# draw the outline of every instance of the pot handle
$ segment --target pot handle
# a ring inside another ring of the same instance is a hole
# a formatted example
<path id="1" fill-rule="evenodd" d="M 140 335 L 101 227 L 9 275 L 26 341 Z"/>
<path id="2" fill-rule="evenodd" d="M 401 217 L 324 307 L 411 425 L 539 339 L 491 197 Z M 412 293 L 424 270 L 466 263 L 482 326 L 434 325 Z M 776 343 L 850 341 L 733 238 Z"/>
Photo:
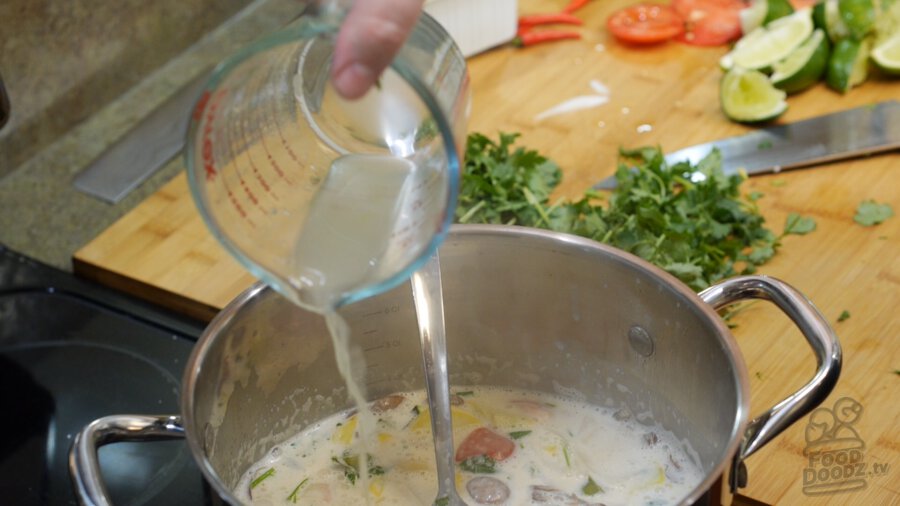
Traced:
<path id="1" fill-rule="evenodd" d="M 106 488 L 101 478 L 97 451 L 99 447 L 110 443 L 124 441 L 145 441 L 179 439 L 185 436 L 180 416 L 113 415 L 94 420 L 76 435 L 69 457 L 69 470 L 79 503 L 84 506 L 111 506 Z"/>
<path id="2" fill-rule="evenodd" d="M 800 389 L 748 423 L 741 445 L 733 459 L 729 481 L 732 492 L 747 485 L 747 471 L 744 460 L 799 419 L 810 412 L 827 398 L 837 382 L 841 370 L 842 358 L 841 347 L 833 330 L 822 315 L 809 300 L 794 288 L 780 280 L 765 276 L 744 276 L 730 279 L 717 284 L 698 294 L 706 303 L 717 309 L 745 299 L 759 299 L 771 301 L 792 320 L 803 334 L 816 356 L 817 370 L 813 378 Z"/>

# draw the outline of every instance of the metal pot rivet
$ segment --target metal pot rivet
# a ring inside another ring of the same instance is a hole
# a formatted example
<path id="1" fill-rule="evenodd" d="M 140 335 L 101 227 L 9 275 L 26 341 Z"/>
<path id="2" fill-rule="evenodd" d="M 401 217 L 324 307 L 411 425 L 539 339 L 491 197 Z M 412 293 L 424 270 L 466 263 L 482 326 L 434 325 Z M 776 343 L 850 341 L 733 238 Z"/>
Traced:
<path id="1" fill-rule="evenodd" d="M 654 351 L 654 343 L 652 338 L 648 332 L 642 327 L 635 325 L 630 328 L 628 332 L 628 340 L 633 350 L 643 357 L 648 357 L 652 355 Z"/>

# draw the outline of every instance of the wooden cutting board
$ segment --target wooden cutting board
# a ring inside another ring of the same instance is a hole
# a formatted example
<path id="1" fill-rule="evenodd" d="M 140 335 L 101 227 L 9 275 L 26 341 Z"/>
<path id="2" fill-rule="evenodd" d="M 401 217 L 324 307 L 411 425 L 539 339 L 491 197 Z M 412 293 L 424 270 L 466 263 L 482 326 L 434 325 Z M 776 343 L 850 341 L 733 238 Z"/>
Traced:
<path id="1" fill-rule="evenodd" d="M 807 416 L 749 459 L 749 485 L 742 494 L 767 504 L 900 504 L 900 316 L 900 215 L 876 227 L 862 227 L 852 220 L 857 205 L 866 198 L 889 204 L 900 214 L 900 153 L 891 154 L 754 178 L 745 183 L 746 190 L 765 194 L 758 204 L 771 229 L 779 234 L 787 214 L 793 211 L 816 219 L 818 230 L 806 236 L 785 238 L 780 253 L 759 272 L 786 280 L 808 296 L 834 325 L 844 350 L 844 368 L 838 385 L 822 406 L 830 410 L 840 398 L 850 397 L 862 407 L 861 415 L 850 426 L 858 437 L 865 488 L 815 496 L 807 493 L 814 474 L 836 470 L 805 458 Z M 716 64 L 725 48 L 695 48 L 673 43 L 651 48 L 627 48 L 615 42 L 604 29 L 605 17 L 628 0 L 595 1 L 578 13 L 585 21 L 581 39 L 522 49 L 502 47 L 469 60 L 473 97 L 470 130 L 495 136 L 498 131 L 522 133 L 520 144 L 537 149 L 561 165 L 566 175 L 558 195 L 574 197 L 614 171 L 618 147 L 657 145 L 670 150 L 745 132 L 751 128 L 729 122 L 720 112 L 717 89 L 721 73 Z M 196 212 L 183 174 L 168 184 L 74 255 L 76 273 L 207 320 L 254 280 L 210 236 Z M 751 372 L 751 414 L 758 414 L 803 385 L 814 374 L 814 357 L 799 332 L 776 310 L 762 303 L 750 306 L 737 317 L 734 333 Z M 874 79 L 843 96 L 820 86 L 789 98 L 790 109 L 779 121 L 793 121 L 900 96 L 900 81 Z M 539 119 L 540 114 L 574 97 L 597 94 L 608 89 L 607 104 Z M 521 0 L 521 13 L 558 10 L 564 0 Z M 843 478 L 827 478 L 840 489 Z M 850 318 L 837 322 L 842 311 L 849 312 Z"/>

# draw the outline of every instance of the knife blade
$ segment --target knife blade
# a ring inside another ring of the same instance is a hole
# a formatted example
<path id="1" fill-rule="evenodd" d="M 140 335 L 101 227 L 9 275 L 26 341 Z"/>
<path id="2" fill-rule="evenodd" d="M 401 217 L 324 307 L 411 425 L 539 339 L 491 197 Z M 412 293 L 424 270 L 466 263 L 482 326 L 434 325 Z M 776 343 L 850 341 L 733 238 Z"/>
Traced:
<path id="1" fill-rule="evenodd" d="M 891 100 L 846 110 L 801 121 L 759 129 L 747 134 L 688 147 L 665 155 L 665 160 L 670 166 L 678 162 L 687 161 L 694 165 L 717 147 L 722 155 L 722 168 L 725 175 L 737 173 L 742 168 L 749 176 L 788 170 L 888 151 L 900 148 L 900 102 Z M 611 176 L 594 185 L 593 189 L 612 189 L 616 187 L 615 176 Z M 685 175 L 695 181 L 703 174 L 694 173 Z"/>

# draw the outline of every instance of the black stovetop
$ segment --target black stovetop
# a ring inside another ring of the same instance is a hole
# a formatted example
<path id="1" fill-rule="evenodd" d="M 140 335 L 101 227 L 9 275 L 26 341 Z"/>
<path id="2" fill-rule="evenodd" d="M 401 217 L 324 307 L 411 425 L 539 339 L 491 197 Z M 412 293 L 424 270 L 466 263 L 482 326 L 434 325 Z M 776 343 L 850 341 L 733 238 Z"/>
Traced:
<path id="1" fill-rule="evenodd" d="M 77 432 L 96 418 L 113 414 L 178 414 L 182 369 L 204 325 L 33 261 L 0 246 L 0 413 L 0 504 L 24 505 L 77 505 L 68 473 L 68 452 Z M 213 502 L 183 440 L 162 442 L 118 443 L 102 447 L 99 452 L 102 475 L 115 505 L 201 505 Z"/>

